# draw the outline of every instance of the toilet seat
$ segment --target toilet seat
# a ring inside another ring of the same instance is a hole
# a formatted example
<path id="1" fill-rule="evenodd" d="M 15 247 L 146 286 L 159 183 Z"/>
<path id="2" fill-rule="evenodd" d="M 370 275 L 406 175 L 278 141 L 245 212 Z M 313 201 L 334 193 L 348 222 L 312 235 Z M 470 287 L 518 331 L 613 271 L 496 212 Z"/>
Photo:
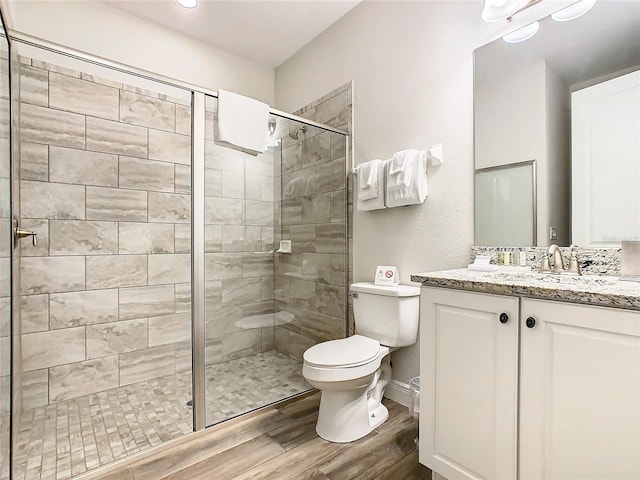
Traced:
<path id="1" fill-rule="evenodd" d="M 323 342 L 308 349 L 304 352 L 303 359 L 306 364 L 313 367 L 328 369 L 335 368 L 351 368 L 365 365 L 374 361 L 379 357 L 380 349 L 380 343 L 373 339 L 360 335 L 353 335 L 353 336 L 342 339 Z"/>

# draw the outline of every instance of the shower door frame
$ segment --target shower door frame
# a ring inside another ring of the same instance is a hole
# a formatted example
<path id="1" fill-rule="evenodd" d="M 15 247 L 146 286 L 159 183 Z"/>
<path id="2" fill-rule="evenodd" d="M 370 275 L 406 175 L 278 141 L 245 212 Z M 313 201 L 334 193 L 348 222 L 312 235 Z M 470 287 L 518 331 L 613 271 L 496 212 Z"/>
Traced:
<path id="1" fill-rule="evenodd" d="M 94 469 L 86 473 L 90 478 L 96 472 L 104 472 L 103 468 L 111 469 L 123 462 L 128 462 L 134 457 L 138 458 L 146 456 L 169 444 L 180 441 L 206 428 L 205 389 L 205 317 L 204 216 L 205 181 L 204 177 L 205 153 L 205 96 L 218 97 L 218 92 L 187 82 L 175 79 L 83 52 L 7 28 L 7 37 L 10 41 L 40 49 L 119 72 L 191 92 L 192 128 L 191 132 L 192 218 L 191 228 L 192 238 L 191 268 L 192 276 L 192 311 L 191 315 L 192 337 L 193 432 L 144 451 Z M 270 114 L 338 134 L 344 135 L 346 152 L 345 159 L 345 261 L 344 328 L 345 336 L 349 335 L 349 314 L 348 293 L 351 256 L 349 248 L 349 230 L 350 226 L 348 178 L 351 172 L 352 159 L 351 140 L 348 131 L 271 108 Z M 12 404 L 11 410 L 12 422 L 14 409 Z"/>

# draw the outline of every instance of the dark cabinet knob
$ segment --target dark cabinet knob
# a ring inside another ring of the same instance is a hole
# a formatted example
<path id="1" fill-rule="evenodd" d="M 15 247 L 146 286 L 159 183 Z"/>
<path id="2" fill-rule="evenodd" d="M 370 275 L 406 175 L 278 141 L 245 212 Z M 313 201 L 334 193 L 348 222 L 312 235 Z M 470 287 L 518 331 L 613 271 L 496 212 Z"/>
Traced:
<path id="1" fill-rule="evenodd" d="M 536 322 L 535 318 L 533 317 L 528 317 L 525 323 L 528 328 L 532 328 L 535 326 Z"/>
<path id="2" fill-rule="evenodd" d="M 508 314 L 504 313 L 501 313 L 499 317 L 499 319 L 500 323 L 505 324 L 508 322 L 509 318 Z"/>

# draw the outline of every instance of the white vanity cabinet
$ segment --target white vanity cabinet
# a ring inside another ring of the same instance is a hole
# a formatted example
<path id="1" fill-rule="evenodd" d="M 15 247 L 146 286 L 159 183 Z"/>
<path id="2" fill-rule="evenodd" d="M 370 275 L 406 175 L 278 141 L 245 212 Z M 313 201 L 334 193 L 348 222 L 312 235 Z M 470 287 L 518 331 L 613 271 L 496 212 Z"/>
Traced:
<path id="1" fill-rule="evenodd" d="M 640 312 L 529 299 L 523 299 L 521 305 L 520 383 L 519 479 L 596 479 L 601 480 L 640 479 Z"/>
<path id="2" fill-rule="evenodd" d="M 447 479 L 597 480 L 640 479 L 640 311 L 598 307 L 423 286 L 421 301 L 421 368 L 420 461 Z M 506 323 L 499 322 L 502 312 L 509 316 Z"/>
<path id="3" fill-rule="evenodd" d="M 419 456 L 421 462 L 448 479 L 484 479 L 516 478 L 516 464 L 518 345 L 518 298 L 435 288 L 423 288 L 420 301 L 420 349 L 421 403 L 420 407 Z"/>

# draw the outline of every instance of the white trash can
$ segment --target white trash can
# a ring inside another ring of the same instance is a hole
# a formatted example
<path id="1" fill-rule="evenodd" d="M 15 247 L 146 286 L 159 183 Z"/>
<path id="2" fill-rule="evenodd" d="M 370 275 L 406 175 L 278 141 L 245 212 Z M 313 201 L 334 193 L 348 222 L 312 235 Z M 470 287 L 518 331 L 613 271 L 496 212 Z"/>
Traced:
<path id="1" fill-rule="evenodd" d="M 409 385 L 410 402 L 409 409 L 415 419 L 419 417 L 420 407 L 420 377 L 415 377 L 410 380 Z M 415 439 L 416 448 L 418 448 L 418 435 Z"/>

